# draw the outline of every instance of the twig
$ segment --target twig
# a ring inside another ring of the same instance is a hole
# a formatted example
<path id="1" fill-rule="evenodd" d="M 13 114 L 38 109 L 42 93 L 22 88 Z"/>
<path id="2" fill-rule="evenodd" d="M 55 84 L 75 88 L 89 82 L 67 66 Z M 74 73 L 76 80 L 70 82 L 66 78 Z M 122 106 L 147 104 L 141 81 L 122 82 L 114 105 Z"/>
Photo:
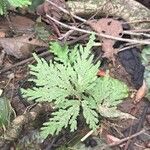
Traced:
<path id="1" fill-rule="evenodd" d="M 78 37 L 77 38 L 67 42 L 68 46 L 69 45 L 73 44 L 83 39 L 88 37 L 88 34 L 83 34 L 85 35 L 82 35 Z"/>
<path id="2" fill-rule="evenodd" d="M 150 23 L 150 20 L 134 20 L 136 21 L 126 22 L 121 23 L 123 24 L 129 24 L 142 23 Z"/>
<path id="3" fill-rule="evenodd" d="M 16 68 L 17 67 L 25 64 L 29 62 L 34 61 L 34 58 L 33 57 L 29 57 L 31 58 L 26 59 L 11 66 L 0 70 L 0 74 L 12 69 Z M 38 55 L 41 57 L 45 56 L 51 53 L 49 51 L 45 51 L 47 52 L 44 52 Z"/>
<path id="4" fill-rule="evenodd" d="M 66 42 L 66 40 L 74 31 L 75 30 L 70 30 L 68 31 L 57 39 L 62 40 L 64 39 Z"/>
<path id="5" fill-rule="evenodd" d="M 81 142 L 85 141 L 91 134 L 93 134 L 94 131 L 92 130 L 88 132 L 81 140 Z"/>
<path id="6" fill-rule="evenodd" d="M 95 34 L 104 38 L 112 39 L 115 40 L 128 42 L 133 43 L 143 44 L 146 45 L 144 44 L 150 45 L 150 41 L 148 40 L 140 40 L 126 39 L 121 38 L 108 35 L 101 33 L 102 34 L 91 31 L 86 30 L 78 28 L 74 26 L 70 26 L 59 21 L 50 16 L 51 15 L 46 14 L 47 17 L 52 20 L 56 23 L 66 28 L 77 31 L 90 34 L 95 33 Z"/>
<path id="7" fill-rule="evenodd" d="M 140 36 L 150 37 L 150 34 L 142 33 L 135 32 L 129 31 L 123 31 L 124 35 L 125 34 L 133 35 Z"/>
<path id="8" fill-rule="evenodd" d="M 135 30 L 129 30 L 132 32 L 150 32 L 150 29 L 137 29 Z"/>
<path id="9" fill-rule="evenodd" d="M 112 143 L 108 145 L 102 147 L 100 150 L 104 150 L 110 147 L 116 146 L 121 144 L 122 143 L 127 141 L 128 140 L 138 136 L 141 134 L 142 134 L 147 131 L 150 130 L 150 128 L 146 129 L 144 129 L 130 136 L 120 140 Z"/>
<path id="10" fill-rule="evenodd" d="M 71 15 L 78 20 L 85 23 L 87 20 L 84 19 L 78 16 L 77 16 L 63 8 L 58 6 L 58 5 L 49 0 L 45 0 L 48 2 L 52 5 L 59 9 L 63 12 L 67 14 Z"/>
<path id="11" fill-rule="evenodd" d="M 84 19 L 76 15 L 75 15 L 72 13 L 61 7 L 60 7 L 56 4 L 49 0 L 45 0 L 48 2 L 52 5 L 59 9 L 63 12 L 72 16 L 80 21 L 84 22 L 82 23 L 87 23 L 87 20 Z M 150 37 L 150 35 L 148 34 L 141 33 L 137 34 L 139 33 L 134 33 L 131 31 L 124 31 L 122 32 L 127 34 L 140 36 L 143 35 L 149 37 Z M 144 23 L 142 22 L 146 23 L 144 22 L 149 23 L 150 21 L 150 20 L 138 20 L 140 21 L 136 20 L 138 21 L 126 22 L 122 23 L 122 24 L 126 24 L 130 23 L 128 24 L 133 23 Z"/>
<path id="12" fill-rule="evenodd" d="M 120 49 L 117 51 L 119 52 L 132 48 L 137 46 L 141 44 L 133 44 L 128 46 L 127 46 Z"/>
<path id="13" fill-rule="evenodd" d="M 135 128 L 136 131 L 134 132 L 139 132 L 143 126 L 144 121 L 146 117 L 147 112 L 150 105 L 150 103 L 149 102 L 145 103 L 147 104 L 144 108 L 141 115 L 139 120 L 136 125 L 134 125 L 136 129 Z M 126 150 L 130 149 L 135 142 L 136 139 L 134 138 L 131 139 L 133 140 L 129 140 L 126 145 L 124 150 Z"/>

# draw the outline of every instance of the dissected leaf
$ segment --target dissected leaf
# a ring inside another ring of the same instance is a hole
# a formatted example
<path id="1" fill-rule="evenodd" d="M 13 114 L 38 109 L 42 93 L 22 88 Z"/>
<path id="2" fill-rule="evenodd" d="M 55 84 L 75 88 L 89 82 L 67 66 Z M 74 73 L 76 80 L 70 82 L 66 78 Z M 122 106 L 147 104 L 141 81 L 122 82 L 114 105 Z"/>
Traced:
<path id="1" fill-rule="evenodd" d="M 139 89 L 136 95 L 136 100 L 140 99 L 141 97 L 146 96 L 148 98 L 150 98 L 150 46 L 148 46 L 144 48 L 141 55 L 142 59 L 142 62 L 144 66 L 145 64 L 145 68 L 144 77 L 143 86 Z"/>
<path id="2" fill-rule="evenodd" d="M 6 0 L 0 0 L 0 15 L 6 14 L 6 13 L 8 6 L 8 1 Z"/>
<path id="3" fill-rule="evenodd" d="M 3 97 L 1 97 L 0 100 L 0 125 L 2 128 L 3 124 L 5 126 L 9 124 L 10 122 L 12 112 L 12 108 L 10 104 L 9 100 Z"/>
<path id="4" fill-rule="evenodd" d="M 62 62 L 64 63 L 67 63 L 69 61 L 68 56 L 68 46 L 66 45 L 61 45 L 60 43 L 56 42 L 52 42 L 50 46 L 50 50 L 53 54 L 54 53 L 55 56 L 58 56 L 54 58 L 57 62 L 57 60 Z"/>
<path id="5" fill-rule="evenodd" d="M 31 4 L 31 1 L 29 0 L 0 0 L 0 15 L 6 14 L 6 12 L 10 5 L 11 6 L 16 7 L 20 7 L 27 6 Z"/>
<path id="6" fill-rule="evenodd" d="M 57 111 L 53 113 L 52 112 L 53 118 L 50 119 L 50 121 L 43 124 L 45 126 L 40 129 L 42 130 L 41 133 L 42 137 L 45 138 L 50 134 L 52 135 L 57 134 L 63 129 L 61 128 L 65 128 L 69 126 L 67 125 L 70 125 L 70 128 L 72 132 L 77 129 L 77 116 L 79 115 L 80 105 L 78 100 L 78 102 L 73 100 L 72 101 L 68 101 L 66 109 L 59 109 L 59 111 Z M 69 102 L 69 106 L 68 104 Z"/>
<path id="7" fill-rule="evenodd" d="M 135 117 L 127 113 L 124 113 L 119 110 L 117 110 L 117 107 L 110 107 L 110 108 L 106 106 L 100 105 L 99 104 L 98 110 L 101 115 L 108 118 L 112 118 L 127 119 L 135 119 Z"/>
<path id="8" fill-rule="evenodd" d="M 89 91 L 93 96 L 98 103 L 99 104 L 104 106 L 111 107 L 118 105 L 118 104 L 123 101 L 121 100 L 124 99 L 126 97 L 128 97 L 128 89 L 127 85 L 126 85 L 122 82 L 118 81 L 120 80 L 114 79 L 111 77 L 107 75 L 104 77 L 98 78 L 96 81 L 96 86 L 90 91 Z"/>
<path id="9" fill-rule="evenodd" d="M 141 58 L 142 56 L 142 61 L 143 65 L 148 65 L 150 61 L 150 46 L 145 47 L 142 51 Z"/>
<path id="10" fill-rule="evenodd" d="M 96 76 L 100 63 L 93 64 L 93 55 L 91 55 L 91 49 L 94 44 L 95 36 L 91 35 L 90 39 L 85 48 L 81 45 L 80 45 L 71 50 L 68 49 L 68 46 L 62 46 L 56 42 L 52 43 L 50 47 L 55 56 L 54 61 L 46 62 L 46 60 L 38 58 L 37 54 L 33 54 L 37 62 L 37 65 L 30 65 L 30 74 L 36 77 L 29 80 L 32 81 L 37 85 L 31 89 L 22 89 L 23 95 L 29 99 L 27 100 L 34 100 L 38 102 L 46 101 L 53 102 L 56 111 L 52 113 L 52 118 L 48 122 L 44 123 L 41 133 L 42 137 L 46 138 L 50 134 L 57 134 L 64 128 L 70 127 L 70 131 L 73 131 L 77 129 L 77 118 L 81 112 L 82 112 L 85 119 L 90 128 L 94 130 L 96 129 L 99 121 L 98 109 L 98 105 L 103 105 L 108 107 L 115 106 L 122 101 L 122 99 L 128 96 L 128 92 L 127 88 L 124 84 L 117 80 L 109 77 L 99 78 Z"/>
<path id="11" fill-rule="evenodd" d="M 31 3 L 31 1 L 29 0 L 7 0 L 11 6 L 17 7 L 21 7 L 30 5 Z"/>

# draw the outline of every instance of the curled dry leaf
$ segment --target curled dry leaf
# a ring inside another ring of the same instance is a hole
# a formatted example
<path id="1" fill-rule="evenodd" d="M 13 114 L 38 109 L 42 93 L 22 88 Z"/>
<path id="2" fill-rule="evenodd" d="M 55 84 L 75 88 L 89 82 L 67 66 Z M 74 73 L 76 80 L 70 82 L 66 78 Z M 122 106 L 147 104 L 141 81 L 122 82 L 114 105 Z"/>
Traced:
<path id="1" fill-rule="evenodd" d="M 145 80 L 143 80 L 143 84 L 138 90 L 136 94 L 134 102 L 136 103 L 140 101 L 146 94 L 148 90 L 148 88 L 146 84 Z"/>

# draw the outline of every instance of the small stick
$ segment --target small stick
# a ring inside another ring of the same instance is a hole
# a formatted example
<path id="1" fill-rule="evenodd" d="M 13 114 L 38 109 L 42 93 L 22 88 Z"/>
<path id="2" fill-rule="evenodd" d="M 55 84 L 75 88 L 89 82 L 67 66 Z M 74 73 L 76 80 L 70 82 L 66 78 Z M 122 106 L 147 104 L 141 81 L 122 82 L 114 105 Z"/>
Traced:
<path id="1" fill-rule="evenodd" d="M 88 21 L 84 19 L 76 15 L 75 15 L 72 13 L 63 8 L 58 6 L 58 5 L 53 2 L 49 0 L 45 0 L 48 2 L 52 5 L 59 9 L 63 12 L 67 14 L 72 15 L 72 16 L 80 21 L 83 21 L 81 22 L 85 23 Z M 124 22 L 121 24 L 128 24 L 141 23 L 150 23 L 150 20 L 138 20 L 134 21 L 128 22 Z"/>
<path id="2" fill-rule="evenodd" d="M 145 45 L 145 44 L 150 45 L 150 41 L 148 40 L 140 40 L 126 39 L 121 38 L 108 35 L 101 33 L 102 34 L 95 32 L 86 30 L 78 28 L 74 26 L 70 26 L 59 21 L 50 16 L 51 15 L 46 14 L 47 17 L 55 22 L 60 25 L 66 28 L 77 31 L 90 34 L 95 33 L 95 34 L 104 38 L 112 39 L 115 40 L 128 42 L 133 43 L 137 43 Z"/>
<path id="3" fill-rule="evenodd" d="M 150 37 L 150 34 L 142 33 L 134 32 L 127 30 L 129 31 L 123 31 L 124 34 L 134 35 L 138 36 L 142 36 L 142 35 L 146 37 Z"/>
<path id="4" fill-rule="evenodd" d="M 135 124 L 136 130 L 135 128 L 136 131 L 134 132 L 139 132 L 144 125 L 143 124 L 146 117 L 147 112 L 150 105 L 150 103 L 149 102 L 145 103 L 147 104 L 144 108 L 141 115 L 140 114 L 140 118 L 138 122 L 137 123 L 137 127 Z M 127 150 L 130 149 L 133 144 L 134 144 L 136 139 L 134 138 L 133 137 L 131 142 L 131 140 L 128 140 L 127 144 L 125 145 L 125 149 L 123 150 Z M 133 130 L 133 127 L 130 128 Z"/>
<path id="5" fill-rule="evenodd" d="M 116 146 L 121 144 L 122 143 L 127 141 L 128 140 L 138 136 L 141 134 L 142 134 L 147 131 L 150 130 L 150 128 L 146 129 L 144 129 L 128 137 L 122 139 L 118 141 L 112 143 L 108 145 L 102 147 L 100 150 L 104 150 L 110 147 Z"/>
<path id="6" fill-rule="evenodd" d="M 34 59 L 35 58 L 31 57 L 30 58 L 23 60 L 22 61 L 15 64 L 6 68 L 0 70 L 0 74 L 12 69 L 16 68 L 17 67 L 25 64 L 29 62 L 34 61 Z M 49 51 L 45 51 L 47 52 L 44 52 L 38 55 L 41 57 L 45 56 L 51 53 Z"/>
<path id="7" fill-rule="evenodd" d="M 150 29 L 137 29 L 135 30 L 129 30 L 132 32 L 150 32 Z"/>
<path id="8" fill-rule="evenodd" d="M 88 34 L 83 34 L 85 35 L 82 35 L 75 39 L 68 41 L 67 44 L 70 45 L 75 43 L 83 39 L 88 37 Z"/>
<path id="9" fill-rule="evenodd" d="M 126 47 L 124 47 L 118 50 L 117 52 L 119 52 L 132 48 L 137 46 L 141 44 L 133 44 L 131 45 L 130 45 Z"/>
<path id="10" fill-rule="evenodd" d="M 93 134 L 94 131 L 92 130 L 88 132 L 81 140 L 81 142 L 85 141 L 91 134 Z"/>
<path id="11" fill-rule="evenodd" d="M 84 22 L 82 23 L 87 23 L 87 20 L 84 19 L 76 15 L 74 15 L 74 14 L 59 6 L 53 2 L 49 0 L 45 0 L 48 2 L 52 5 L 59 9 L 63 12 L 72 16 L 80 21 Z M 150 20 L 138 20 L 136 21 L 128 22 L 124 22 L 121 24 L 125 24 L 138 23 L 144 23 L 142 22 L 146 23 L 144 22 L 149 23 L 150 21 Z M 129 31 L 123 31 L 126 33 L 131 34 L 135 34 Z M 150 37 L 150 35 L 147 36 Z"/>
<path id="12" fill-rule="evenodd" d="M 88 21 L 80 17 L 75 15 L 72 13 L 61 7 L 60 7 L 51 1 L 49 0 L 45 0 L 48 2 L 52 5 L 59 9 L 63 12 L 69 15 L 73 15 L 72 16 L 80 21 L 86 23 L 84 22 Z"/>
<path id="13" fill-rule="evenodd" d="M 150 23 L 150 20 L 134 20 L 136 21 L 126 22 L 121 23 L 123 24 L 129 24 L 142 23 Z"/>

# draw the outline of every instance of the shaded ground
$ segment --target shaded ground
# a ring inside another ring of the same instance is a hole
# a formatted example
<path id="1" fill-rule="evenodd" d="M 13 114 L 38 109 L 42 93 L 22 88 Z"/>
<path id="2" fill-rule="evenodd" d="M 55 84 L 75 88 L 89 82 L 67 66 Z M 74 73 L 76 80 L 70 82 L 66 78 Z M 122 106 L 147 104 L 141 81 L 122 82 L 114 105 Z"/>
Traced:
<path id="1" fill-rule="evenodd" d="M 23 48 L 23 55 L 16 51 L 12 52 L 10 48 L 9 53 L 3 57 L 3 52 L 1 48 L 1 57 L 0 68 L 1 66 L 0 75 L 0 89 L 4 90 L 3 96 L 8 98 L 15 112 L 16 116 L 21 115 L 34 106 L 32 102 L 30 103 L 23 99 L 19 88 L 32 86 L 26 82 L 29 76 L 29 70 L 27 65 L 34 62 L 33 58 L 27 59 L 32 56 L 30 51 L 28 54 L 28 48 Z M 117 107 L 122 111 L 131 114 L 137 118 L 137 120 L 122 120 L 120 121 L 116 120 L 104 119 L 101 126 L 102 126 L 101 131 L 98 132 L 98 135 L 93 135 L 86 139 L 86 140 L 82 146 L 86 149 L 86 145 L 89 149 L 99 149 L 99 142 L 102 138 L 109 143 L 115 141 L 115 137 L 121 139 L 126 137 L 130 137 L 131 135 L 139 132 L 144 127 L 150 127 L 150 102 L 145 98 L 138 103 L 134 105 L 132 96 Z M 79 120 L 79 129 L 74 133 L 70 133 L 66 130 L 62 131 L 58 136 L 54 137 L 50 137 L 43 142 L 38 138 L 39 133 L 39 129 L 44 121 L 49 118 L 49 113 L 39 115 L 37 120 L 33 123 L 28 123 L 24 125 L 23 130 L 20 135 L 18 139 L 8 144 L 11 147 L 6 147 L 0 148 L 4 150 L 10 149 L 27 150 L 49 150 L 53 149 L 60 148 L 60 150 L 67 150 L 67 147 L 71 147 L 77 143 L 78 143 L 79 139 L 86 135 L 89 131 L 85 126 L 81 117 Z M 14 36 L 14 31 L 10 30 L 10 26 L 14 27 L 18 31 L 17 34 L 31 32 L 33 28 L 31 27 L 34 23 L 34 21 L 30 20 L 29 17 L 21 17 L 15 14 L 12 24 L 9 24 L 5 18 L 0 18 L 0 22 L 2 22 L 0 26 L 1 31 L 0 32 L 1 37 L 4 38 Z M 147 148 L 150 149 L 150 141 L 149 130 L 147 132 L 135 137 L 131 140 L 127 140 L 127 142 L 119 146 L 112 148 L 115 150 L 119 149 L 124 150 L 143 150 Z M 115 67 L 111 66 L 113 65 L 107 61 L 103 60 L 104 65 L 103 66 L 104 69 L 109 69 L 112 76 L 124 82 L 130 86 L 133 86 L 131 82 L 131 78 L 130 76 L 121 65 L 118 60 L 115 63 Z M 42 44 L 41 40 L 38 44 L 38 48 L 34 47 L 39 55 L 44 54 L 43 57 L 48 60 L 53 57 L 47 52 L 46 48 L 41 48 Z M 78 41 L 84 43 L 87 39 L 86 35 Z M 48 37 L 55 40 L 58 35 L 52 34 Z M 27 41 L 36 43 L 40 41 L 35 41 L 30 37 Z M 15 56 L 10 56 L 11 53 L 16 53 L 16 56 L 19 56 L 19 58 L 15 58 Z M 11 42 L 6 40 L 6 45 L 9 47 Z M 20 62 L 24 62 L 20 65 L 15 65 Z M 97 55 L 102 59 L 101 54 Z M 51 111 L 48 107 L 47 112 Z M 76 43 L 73 38 L 72 42 Z M 109 138 L 108 135 L 114 136 Z M 9 69 L 4 69 L 9 67 Z M 74 37 L 77 35 L 73 35 Z"/>

